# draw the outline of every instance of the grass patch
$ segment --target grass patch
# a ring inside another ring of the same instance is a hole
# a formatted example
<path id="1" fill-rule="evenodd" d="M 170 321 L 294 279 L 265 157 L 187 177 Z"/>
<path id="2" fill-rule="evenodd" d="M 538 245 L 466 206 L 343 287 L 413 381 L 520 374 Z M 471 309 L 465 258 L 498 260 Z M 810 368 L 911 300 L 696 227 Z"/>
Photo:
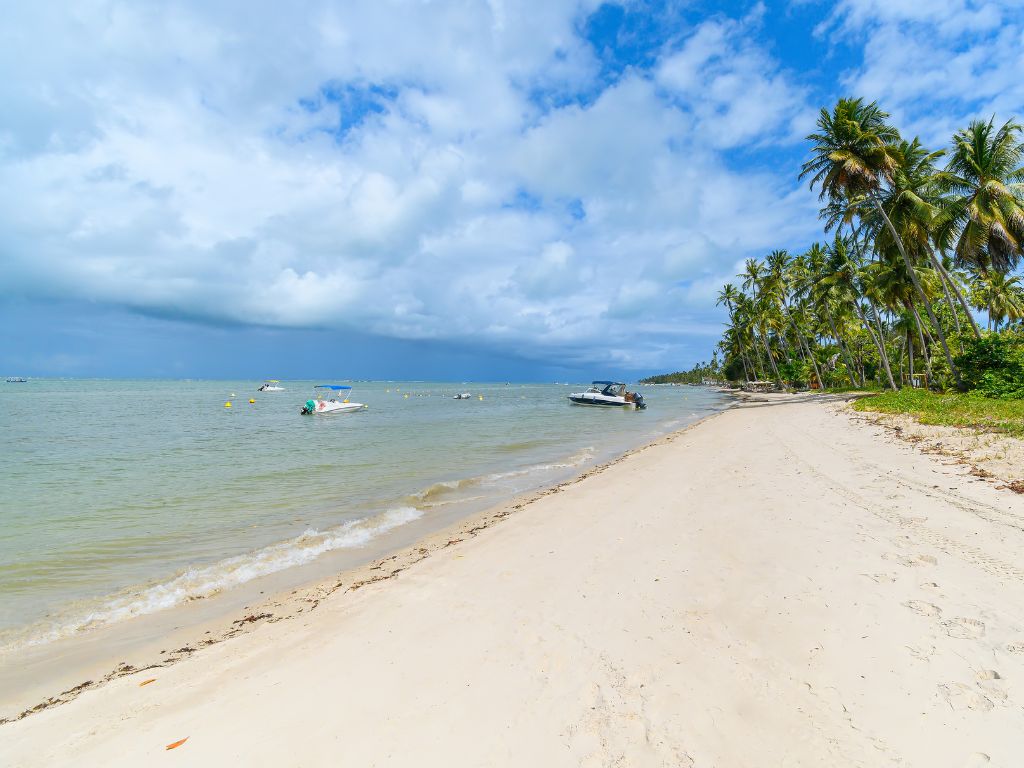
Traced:
<path id="1" fill-rule="evenodd" d="M 1024 440 L 1024 400 L 1002 400 L 987 398 L 974 394 L 940 394 L 914 389 L 904 389 L 897 392 L 887 392 L 858 400 L 853 406 L 855 410 L 905 414 L 911 415 L 924 424 L 930 424 L 978 429 L 982 431 L 1005 433 Z"/>

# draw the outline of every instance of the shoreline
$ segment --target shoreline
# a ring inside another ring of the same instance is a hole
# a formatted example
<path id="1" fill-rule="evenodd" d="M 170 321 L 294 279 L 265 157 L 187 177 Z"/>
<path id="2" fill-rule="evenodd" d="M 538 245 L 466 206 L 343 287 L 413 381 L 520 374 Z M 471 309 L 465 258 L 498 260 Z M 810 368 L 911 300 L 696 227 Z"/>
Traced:
<path id="1" fill-rule="evenodd" d="M 249 631 L 159 668 L 122 675 L 69 701 L 0 727 L 0 752 L 8 765 L 138 765 L 172 749 L 191 765 L 385 765 L 395 768 L 494 765 L 762 766 L 766 765 L 1011 766 L 1024 750 L 1024 499 L 894 436 L 886 427 L 854 419 L 840 396 L 759 395 L 563 483 L 327 585 L 290 621 L 254 620 Z"/>
<path id="2" fill-rule="evenodd" d="M 268 574 L 228 591 L 233 597 L 249 595 L 241 609 L 236 606 L 244 600 L 233 600 L 212 613 L 199 609 L 226 597 L 220 594 L 183 603 L 153 614 L 144 614 L 46 643 L 17 649 L 9 656 L 23 663 L 4 665 L 19 672 L 6 680 L 8 689 L 24 692 L 0 709 L 0 727 L 63 704 L 119 678 L 147 670 L 163 669 L 196 655 L 204 649 L 255 631 L 260 626 L 293 619 L 316 609 L 320 602 L 347 584 L 346 593 L 395 576 L 439 550 L 452 546 L 493 526 L 524 507 L 620 463 L 628 457 L 676 437 L 731 410 L 743 399 L 740 393 L 717 389 L 718 393 L 734 397 L 718 411 L 620 452 L 605 460 L 548 485 L 515 494 L 479 510 L 461 515 L 440 527 L 417 531 L 414 525 L 401 538 L 407 541 L 396 548 L 385 541 L 371 542 L 360 551 L 372 553 L 362 558 L 356 549 L 348 553 L 364 563 L 302 580 L 297 584 L 266 593 L 258 588 L 281 574 Z M 88 659 L 61 670 L 52 681 L 41 684 L 35 674 L 41 667 L 52 674 L 53 648 L 68 644 L 74 652 L 86 646 Z M 124 635 L 135 637 L 129 626 L 141 622 L 165 628 L 161 636 L 150 635 L 125 646 Z M 297 569 L 324 571 L 315 561 Z M 108 645 L 124 650 L 118 654 L 95 649 Z M 197 612 L 201 616 L 181 622 L 183 612 Z"/>

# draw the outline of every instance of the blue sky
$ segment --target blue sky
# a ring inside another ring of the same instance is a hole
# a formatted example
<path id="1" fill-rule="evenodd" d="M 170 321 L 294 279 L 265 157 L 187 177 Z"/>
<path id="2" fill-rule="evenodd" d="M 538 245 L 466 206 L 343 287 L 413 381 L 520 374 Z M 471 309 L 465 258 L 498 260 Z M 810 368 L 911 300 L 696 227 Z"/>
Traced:
<path id="1" fill-rule="evenodd" d="M 815 198 L 795 177 L 818 109 L 845 94 L 880 100 L 904 132 L 938 148 L 973 116 L 1020 117 L 1024 107 L 1024 18 L 1018 0 L 866 0 L 763 2 L 390 2 L 382 0 L 280 4 L 95 2 L 23 4 L 8 10 L 0 44 L 0 219 L 0 373 L 30 375 L 465 378 L 534 380 L 633 375 L 684 368 L 709 357 L 724 320 L 713 295 L 746 258 L 778 248 L 803 249 L 819 236 Z"/>

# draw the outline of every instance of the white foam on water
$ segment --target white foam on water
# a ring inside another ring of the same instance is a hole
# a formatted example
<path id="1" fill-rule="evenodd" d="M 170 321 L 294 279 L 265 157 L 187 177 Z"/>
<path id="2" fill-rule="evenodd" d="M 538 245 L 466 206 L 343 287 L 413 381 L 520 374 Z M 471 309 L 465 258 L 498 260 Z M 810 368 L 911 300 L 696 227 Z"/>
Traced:
<path id="1" fill-rule="evenodd" d="M 249 553 L 228 558 L 207 566 L 189 568 L 172 579 L 147 587 L 130 591 L 108 599 L 98 608 L 57 622 L 37 623 L 0 648 L 1 652 L 9 652 L 18 648 L 43 644 L 87 630 L 168 609 L 192 600 L 210 597 L 224 590 L 239 586 L 254 579 L 311 562 L 323 554 L 334 550 L 361 547 L 386 532 L 422 517 L 423 512 L 415 507 L 399 507 L 371 517 L 357 519 L 323 532 L 310 528 L 297 537 L 279 542 Z"/>

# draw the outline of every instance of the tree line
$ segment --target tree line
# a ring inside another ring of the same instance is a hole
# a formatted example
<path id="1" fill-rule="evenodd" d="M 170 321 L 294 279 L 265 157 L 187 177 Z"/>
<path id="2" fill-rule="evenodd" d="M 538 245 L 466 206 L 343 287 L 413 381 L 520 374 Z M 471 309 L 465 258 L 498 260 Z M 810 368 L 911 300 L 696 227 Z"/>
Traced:
<path id="1" fill-rule="evenodd" d="M 727 309 L 729 321 L 718 347 L 722 357 L 712 374 L 733 380 L 774 380 L 779 386 L 880 387 L 926 386 L 932 389 L 977 389 L 994 396 L 1024 396 L 1024 281 L 1016 272 L 1024 255 L 1024 145 L 1021 126 L 1015 121 L 976 120 L 954 134 L 950 148 L 933 151 L 916 139 L 906 141 L 877 104 L 858 99 L 840 99 L 831 110 L 822 109 L 810 141 L 812 153 L 799 172 L 820 195 L 822 227 L 829 238 L 799 254 L 777 249 L 762 259 L 748 259 L 736 282 L 724 285 L 716 300 Z"/>

